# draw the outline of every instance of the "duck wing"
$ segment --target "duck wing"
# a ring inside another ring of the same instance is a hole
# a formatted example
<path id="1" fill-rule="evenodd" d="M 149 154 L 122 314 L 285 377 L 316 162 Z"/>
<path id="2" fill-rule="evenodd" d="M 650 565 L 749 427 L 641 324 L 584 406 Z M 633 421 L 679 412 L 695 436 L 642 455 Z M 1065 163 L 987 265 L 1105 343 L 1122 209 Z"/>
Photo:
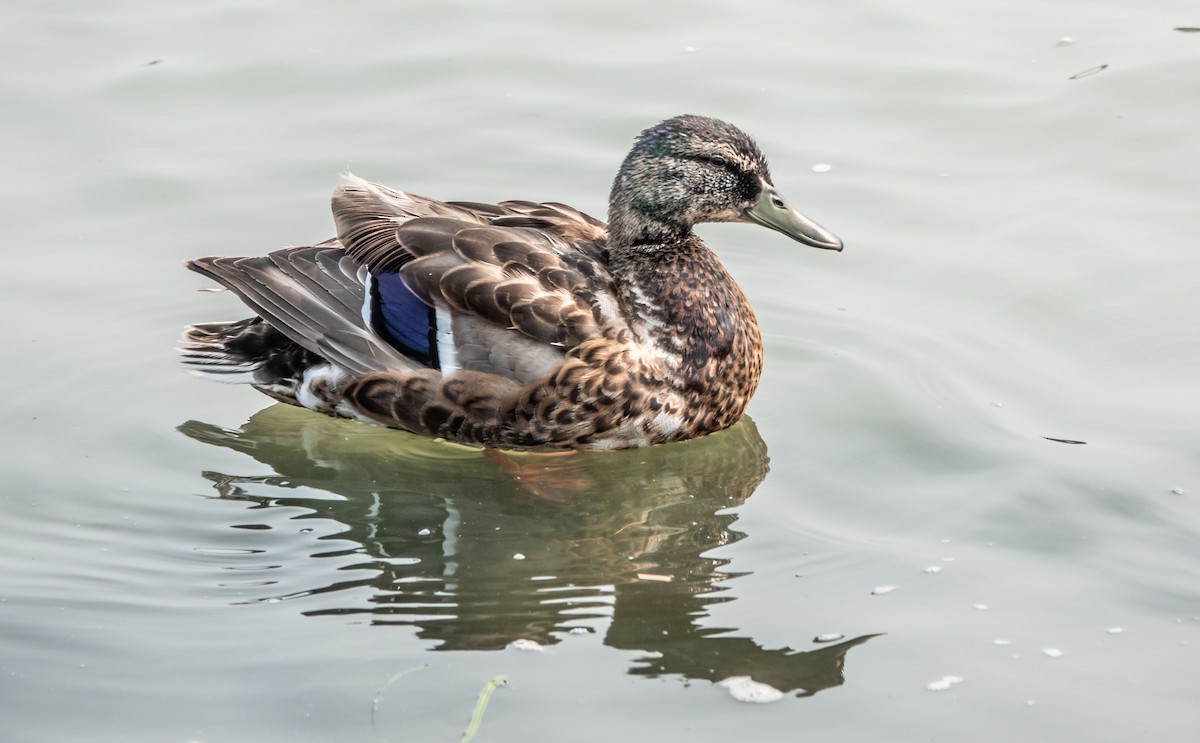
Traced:
<path id="1" fill-rule="evenodd" d="M 359 374 L 383 369 L 412 370 L 421 367 L 393 346 L 383 341 L 364 323 L 363 310 L 367 269 L 348 255 L 335 240 L 318 245 L 280 249 L 265 256 L 247 257 L 208 257 L 187 261 L 187 267 L 214 280 L 235 293 L 256 313 L 294 342 L 347 370 Z"/>
<path id="2" fill-rule="evenodd" d="M 604 247 L 606 232 L 604 224 L 566 205 L 514 201 L 493 205 L 464 202 L 441 203 L 354 178 L 333 193 L 333 210 L 339 237 L 347 253 L 370 269 L 373 301 L 372 323 L 408 354 L 446 372 L 463 369 L 496 373 L 522 383 L 534 379 L 562 360 L 568 350 L 589 339 L 600 337 L 605 324 L 622 321 Z"/>

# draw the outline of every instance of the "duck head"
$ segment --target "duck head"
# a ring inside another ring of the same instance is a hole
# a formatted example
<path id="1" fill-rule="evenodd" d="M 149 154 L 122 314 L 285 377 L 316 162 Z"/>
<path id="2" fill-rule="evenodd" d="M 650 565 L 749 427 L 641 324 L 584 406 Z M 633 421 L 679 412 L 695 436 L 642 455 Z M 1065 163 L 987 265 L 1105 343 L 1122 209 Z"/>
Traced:
<path id="1" fill-rule="evenodd" d="M 696 223 L 742 221 L 756 223 L 775 230 L 811 247 L 841 251 L 843 245 L 837 237 L 789 205 L 772 183 L 767 162 L 754 141 L 737 127 L 718 119 L 687 114 L 667 120 L 642 132 L 619 170 L 610 193 L 609 216 L 609 247 L 671 243 L 686 236 Z"/>

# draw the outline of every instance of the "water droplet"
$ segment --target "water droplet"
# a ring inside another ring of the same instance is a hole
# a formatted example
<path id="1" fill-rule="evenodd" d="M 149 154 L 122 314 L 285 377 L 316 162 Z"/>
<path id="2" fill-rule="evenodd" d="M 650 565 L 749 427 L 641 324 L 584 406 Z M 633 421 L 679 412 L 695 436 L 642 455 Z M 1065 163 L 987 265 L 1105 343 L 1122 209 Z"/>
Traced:
<path id="1" fill-rule="evenodd" d="M 521 553 L 516 553 L 513 555 L 513 559 L 518 561 L 527 559 L 525 555 Z"/>
<path id="2" fill-rule="evenodd" d="M 895 590 L 895 586 L 889 585 L 884 585 L 882 586 L 878 586 L 871 591 L 871 595 L 883 595 L 891 592 Z"/>
<path id="3" fill-rule="evenodd" d="M 1049 657 L 1056 658 L 1061 657 L 1063 653 L 1060 649 L 1054 648 L 1044 648 L 1042 652 Z"/>
<path id="4" fill-rule="evenodd" d="M 750 703 L 768 703 L 777 701 L 785 696 L 783 692 L 766 684 L 754 681 L 750 676 L 733 676 L 718 682 L 718 686 L 726 688 L 732 698 L 738 701 Z"/>
<path id="5" fill-rule="evenodd" d="M 843 639 L 846 635 L 839 633 L 826 633 L 814 637 L 813 642 L 818 643 L 827 643 L 837 641 Z"/>
<path id="6" fill-rule="evenodd" d="M 828 163 L 817 163 L 812 166 L 812 171 L 816 173 L 823 173 L 828 172 L 832 169 L 832 165 Z"/>

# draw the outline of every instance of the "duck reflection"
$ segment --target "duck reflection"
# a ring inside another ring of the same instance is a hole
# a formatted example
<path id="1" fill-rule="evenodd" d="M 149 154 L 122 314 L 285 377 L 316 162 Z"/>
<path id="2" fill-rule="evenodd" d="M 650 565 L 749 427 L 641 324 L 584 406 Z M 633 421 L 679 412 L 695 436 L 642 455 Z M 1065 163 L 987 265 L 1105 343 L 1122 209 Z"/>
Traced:
<path id="1" fill-rule="evenodd" d="M 343 589 L 347 606 L 308 612 L 312 614 L 365 614 L 373 624 L 409 624 L 438 650 L 498 650 L 519 639 L 554 645 L 566 634 L 605 626 L 605 644 L 616 649 L 646 651 L 629 672 L 647 676 L 673 675 L 715 681 L 739 675 L 803 697 L 842 683 L 845 653 L 870 635 L 802 652 L 788 648 L 766 649 L 732 629 L 700 626 L 709 605 L 725 601 L 723 582 L 737 576 L 713 550 L 745 537 L 731 527 L 738 517 L 732 509 L 748 499 L 768 472 L 766 447 L 749 418 L 729 430 L 691 441 L 637 450 L 535 454 L 484 452 L 316 415 L 280 404 L 257 413 L 238 431 L 190 421 L 179 428 L 192 439 L 242 452 L 270 467 L 278 476 L 251 477 L 205 472 L 222 497 L 250 500 L 261 506 L 306 504 L 346 527 L 337 537 L 361 545 L 363 577 L 307 590 L 328 595 Z M 339 497 L 311 499 L 289 494 L 297 488 L 319 489 Z M 364 603 L 361 588 L 371 589 Z"/>

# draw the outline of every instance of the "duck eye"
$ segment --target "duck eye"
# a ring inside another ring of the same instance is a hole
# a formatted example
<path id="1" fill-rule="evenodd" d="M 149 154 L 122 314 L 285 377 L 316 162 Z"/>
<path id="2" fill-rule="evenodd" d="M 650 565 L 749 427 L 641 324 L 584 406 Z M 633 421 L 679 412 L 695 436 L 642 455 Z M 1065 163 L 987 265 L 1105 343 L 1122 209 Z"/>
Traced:
<path id="1" fill-rule="evenodd" d="M 777 208 L 781 209 L 785 208 L 785 202 L 776 194 L 772 194 L 771 197 L 772 204 Z"/>
<path id="2" fill-rule="evenodd" d="M 717 167 L 722 168 L 727 165 L 727 160 L 722 156 L 718 155 L 714 155 L 709 158 L 709 162 L 713 165 Z"/>

